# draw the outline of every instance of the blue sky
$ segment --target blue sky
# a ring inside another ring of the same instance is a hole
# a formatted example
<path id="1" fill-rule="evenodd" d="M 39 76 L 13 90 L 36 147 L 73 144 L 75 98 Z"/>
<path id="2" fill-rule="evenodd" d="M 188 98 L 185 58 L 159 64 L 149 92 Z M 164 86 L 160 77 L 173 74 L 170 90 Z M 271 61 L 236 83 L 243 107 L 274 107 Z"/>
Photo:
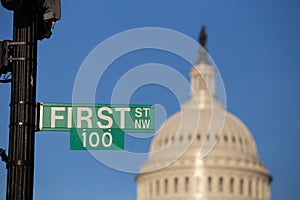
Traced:
<path id="1" fill-rule="evenodd" d="M 197 40 L 201 25 L 206 25 L 208 33 L 208 50 L 221 73 L 226 89 L 228 110 L 240 117 L 251 131 L 256 141 L 261 160 L 268 168 L 274 179 L 272 186 L 272 199 L 277 200 L 285 199 L 294 200 L 299 199 L 300 171 L 300 161 L 298 157 L 300 142 L 299 132 L 300 108 L 300 97 L 298 85 L 300 69 L 299 53 L 300 49 L 300 2 L 295 0 L 283 1 L 276 0 L 258 1 L 206 1 L 192 0 L 187 3 L 170 1 L 101 1 L 97 0 L 81 1 L 62 0 L 62 18 L 56 25 L 51 39 L 39 42 L 38 59 L 37 101 L 68 103 L 72 102 L 72 91 L 75 78 L 80 65 L 91 50 L 102 41 L 116 34 L 129 29 L 143 27 L 161 27 L 177 30 Z M 119 172 L 102 164 L 85 151 L 69 151 L 69 133 L 57 132 L 38 132 L 36 136 L 35 180 L 34 199 L 53 200 L 71 199 L 75 200 L 88 199 L 136 199 L 134 174 Z M 138 64 L 153 62 L 168 64 L 187 78 L 190 65 L 184 61 L 166 53 L 149 50 L 123 56 L 112 65 L 97 91 L 96 102 L 103 103 L 109 100 L 107 96 L 111 88 L 121 75 Z M 170 115 L 179 109 L 178 103 L 169 90 L 156 86 L 141 89 L 134 95 L 134 102 L 145 103 L 161 103 Z M 10 84 L 0 84 L 0 147 L 7 148 L 8 140 Z M 0 7 L 0 40 L 12 38 L 12 13 Z M 6 171 L 4 163 L 0 163 L 0 199 L 5 199 Z M 132 141 L 128 145 L 134 145 L 136 151 L 145 151 L 150 141 Z"/>

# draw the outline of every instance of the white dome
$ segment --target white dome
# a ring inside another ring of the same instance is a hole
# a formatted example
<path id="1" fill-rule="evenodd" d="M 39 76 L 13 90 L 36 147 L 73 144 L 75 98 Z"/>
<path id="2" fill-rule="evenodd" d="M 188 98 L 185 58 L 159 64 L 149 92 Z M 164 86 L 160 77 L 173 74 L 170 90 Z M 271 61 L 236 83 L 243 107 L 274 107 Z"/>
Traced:
<path id="1" fill-rule="evenodd" d="M 140 174 L 136 177 L 137 187 L 137 200 L 217 200 L 221 199 L 228 200 L 270 200 L 270 189 L 271 177 L 266 168 L 259 160 L 255 142 L 250 132 L 247 128 L 237 117 L 225 110 L 223 106 L 215 98 L 215 85 L 214 81 L 215 71 L 210 62 L 205 51 L 201 49 L 200 54 L 200 58 L 196 66 L 192 68 L 190 72 L 191 78 L 191 100 L 181 106 L 181 110 L 169 118 L 161 127 L 156 134 L 151 145 L 148 161 L 142 166 Z"/>
<path id="2" fill-rule="evenodd" d="M 174 162 L 180 158 L 188 158 L 197 159 L 220 158 L 228 160 L 233 160 L 241 162 L 250 162 L 258 165 L 259 161 L 255 142 L 250 132 L 244 124 L 234 115 L 224 110 L 223 106 L 219 103 L 214 103 L 214 106 L 207 106 L 204 108 L 200 108 L 197 103 L 198 102 L 189 101 L 182 106 L 182 110 L 176 113 L 172 116 L 161 126 L 152 142 L 149 154 L 148 162 L 142 167 L 141 172 L 145 172 L 154 171 L 172 164 Z"/>
<path id="3" fill-rule="evenodd" d="M 225 199 L 232 200 L 270 200 L 269 186 L 271 179 L 265 166 L 259 161 L 255 142 L 251 134 L 245 125 L 234 115 L 224 110 L 220 103 L 213 103 L 215 106 L 207 106 L 204 108 L 200 108 L 199 104 L 190 101 L 183 105 L 181 111 L 170 117 L 160 128 L 152 142 L 148 160 L 143 166 L 140 173 L 137 177 L 138 191 L 138 200 L 171 200 L 175 199 L 211 200 Z M 195 125 L 195 118 L 199 117 L 197 125 Z M 219 123 L 213 123 L 214 120 Z"/>
<path id="4" fill-rule="evenodd" d="M 196 109 L 189 107 L 188 104 L 193 104 L 189 102 L 182 106 L 183 107 L 182 111 L 178 112 L 169 118 L 158 131 L 151 145 L 149 160 L 153 159 L 152 157 L 157 155 L 162 158 L 162 154 L 166 154 L 170 156 L 174 155 L 174 149 L 185 151 L 188 147 L 189 151 L 182 156 L 200 156 L 196 154 L 201 151 L 201 148 L 204 148 L 203 143 L 206 142 L 213 146 L 211 151 L 207 152 L 209 157 L 216 157 L 231 158 L 256 162 L 259 162 L 255 142 L 251 134 L 245 125 L 234 115 L 226 111 L 224 111 L 222 106 L 218 104 L 215 105 L 215 111 L 209 107 L 198 110 L 199 116 L 198 126 L 192 125 L 188 125 L 194 121 L 193 116 Z M 212 111 L 221 116 L 213 116 L 219 119 L 221 133 L 209 131 L 212 118 Z"/>

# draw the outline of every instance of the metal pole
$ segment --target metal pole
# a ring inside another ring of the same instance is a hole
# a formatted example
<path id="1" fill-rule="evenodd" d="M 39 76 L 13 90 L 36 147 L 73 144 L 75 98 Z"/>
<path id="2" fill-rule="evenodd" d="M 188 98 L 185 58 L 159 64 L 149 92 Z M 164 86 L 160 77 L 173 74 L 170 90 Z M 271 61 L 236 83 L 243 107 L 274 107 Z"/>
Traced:
<path id="1" fill-rule="evenodd" d="M 7 179 L 7 189 L 6 200 L 32 200 L 33 196 L 34 162 L 35 132 L 35 115 L 36 93 L 37 50 L 36 21 L 36 10 L 35 0 L 23 0 L 20 8 L 14 10 L 14 20 L 13 41 L 18 44 L 13 46 L 13 57 L 14 59 L 12 67 L 12 85 L 11 89 L 10 120 L 9 145 L 9 151 L 7 167 L 8 172 Z"/>

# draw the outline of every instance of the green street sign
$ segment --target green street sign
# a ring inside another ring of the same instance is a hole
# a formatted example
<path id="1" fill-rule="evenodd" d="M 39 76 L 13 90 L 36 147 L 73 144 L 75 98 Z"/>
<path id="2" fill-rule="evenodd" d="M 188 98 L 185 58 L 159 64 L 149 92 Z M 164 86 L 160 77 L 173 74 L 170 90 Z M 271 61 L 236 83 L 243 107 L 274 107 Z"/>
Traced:
<path id="1" fill-rule="evenodd" d="M 68 131 L 71 129 L 120 129 L 125 132 L 154 132 L 154 105 L 126 105 L 88 104 L 58 104 L 40 103 L 39 124 L 39 131 Z"/>
<path id="2" fill-rule="evenodd" d="M 124 148 L 124 132 L 120 129 L 71 129 L 70 132 L 70 149 L 73 150 L 123 150 Z"/>

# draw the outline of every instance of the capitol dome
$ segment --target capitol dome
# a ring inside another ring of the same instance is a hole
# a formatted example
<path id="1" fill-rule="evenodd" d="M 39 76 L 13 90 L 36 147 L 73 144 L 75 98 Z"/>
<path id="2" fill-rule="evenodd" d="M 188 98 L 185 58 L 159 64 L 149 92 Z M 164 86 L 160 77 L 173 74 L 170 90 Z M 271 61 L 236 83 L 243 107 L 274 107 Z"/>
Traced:
<path id="1" fill-rule="evenodd" d="M 250 132 L 243 122 L 225 109 L 222 103 L 218 102 L 215 96 L 215 69 L 211 63 L 204 48 L 200 49 L 200 58 L 196 65 L 190 70 L 191 80 L 191 99 L 181 106 L 181 110 L 173 115 L 161 126 L 152 142 L 147 162 L 142 167 L 140 173 L 136 178 L 137 186 L 137 200 L 217 200 L 221 199 L 226 200 L 270 200 L 270 188 L 271 178 L 265 166 L 260 162 L 255 142 Z M 201 45 L 205 47 L 205 30 L 202 29 L 200 40 Z"/>

